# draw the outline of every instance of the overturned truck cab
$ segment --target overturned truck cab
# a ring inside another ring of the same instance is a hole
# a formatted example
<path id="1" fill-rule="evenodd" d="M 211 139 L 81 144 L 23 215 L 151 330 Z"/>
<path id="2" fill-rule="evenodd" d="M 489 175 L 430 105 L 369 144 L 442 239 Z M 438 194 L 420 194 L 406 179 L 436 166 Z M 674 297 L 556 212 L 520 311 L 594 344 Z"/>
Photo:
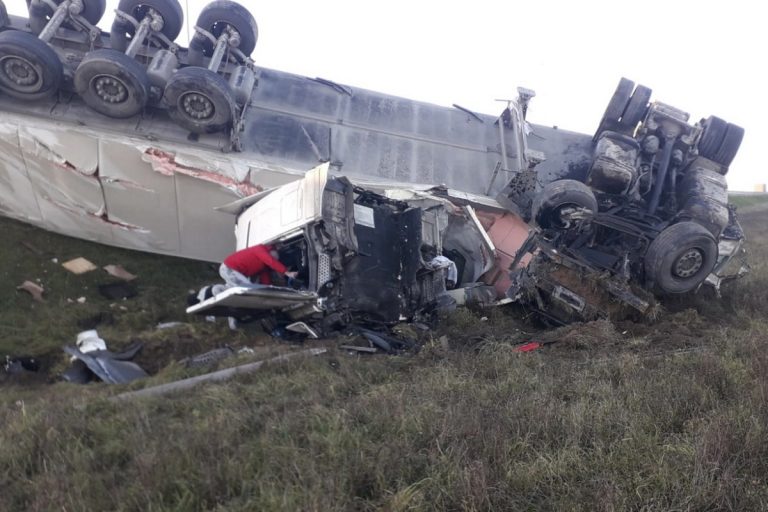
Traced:
<path id="1" fill-rule="evenodd" d="M 238 213 L 235 232 L 239 249 L 264 244 L 277 244 L 280 260 L 298 273 L 296 279 L 282 286 L 262 285 L 228 288 L 212 287 L 200 297 L 202 301 L 189 307 L 188 313 L 234 317 L 242 321 L 271 317 L 280 324 L 317 335 L 341 329 L 353 324 L 390 325 L 402 321 L 428 317 L 441 309 L 455 307 L 457 293 L 460 300 L 494 302 L 497 294 L 493 287 L 478 281 L 494 265 L 495 249 L 470 205 L 460 207 L 433 194 L 385 190 L 376 191 L 355 186 L 346 177 L 328 177 L 328 163 L 308 172 L 304 178 L 273 190 L 238 201 L 226 207 L 232 213 Z"/>
<path id="2" fill-rule="evenodd" d="M 719 293 L 722 282 L 744 275 L 749 267 L 739 264 L 745 238 L 733 206 L 729 205 L 725 176 L 745 134 L 742 128 L 713 116 L 690 125 L 688 113 L 659 102 L 649 103 L 651 89 L 622 78 L 594 137 L 591 161 L 586 173 L 577 179 L 557 179 L 543 184 L 528 203 L 518 201 L 518 206 L 536 227 L 519 251 L 512 269 L 512 284 L 506 296 L 527 306 L 555 324 L 611 316 L 628 310 L 651 316 L 657 311 L 657 298 L 694 291 L 707 282 Z M 518 265 L 524 254 L 532 258 L 527 266 Z"/>

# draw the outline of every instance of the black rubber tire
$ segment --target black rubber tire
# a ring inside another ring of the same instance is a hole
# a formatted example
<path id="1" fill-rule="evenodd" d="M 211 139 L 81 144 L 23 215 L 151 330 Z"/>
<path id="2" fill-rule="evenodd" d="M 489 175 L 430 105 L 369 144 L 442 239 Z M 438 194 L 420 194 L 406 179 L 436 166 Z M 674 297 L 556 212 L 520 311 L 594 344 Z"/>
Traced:
<path id="1" fill-rule="evenodd" d="M 226 80 L 221 76 L 205 68 L 195 67 L 186 67 L 177 71 L 167 84 L 164 94 L 164 100 L 168 106 L 170 117 L 180 125 L 191 132 L 201 134 L 219 132 L 231 127 L 236 114 L 236 104 L 234 94 Z M 190 115 L 185 107 L 185 102 L 189 100 L 197 102 L 198 107 L 209 109 L 211 113 L 202 113 L 198 116 Z M 186 95 L 195 95 L 190 98 Z"/>
<path id="2" fill-rule="evenodd" d="M 645 116 L 648 110 L 648 106 L 652 93 L 651 89 L 642 85 L 638 85 L 635 90 L 624 111 L 621 116 L 620 125 L 628 131 L 630 135 L 634 134 L 634 131 L 638 124 Z"/>
<path id="3" fill-rule="evenodd" d="M 593 138 L 593 142 L 597 140 L 602 132 L 607 129 L 615 129 L 631 98 L 634 87 L 634 82 L 626 78 L 622 77 L 606 109 Z"/>
<path id="4" fill-rule="evenodd" d="M 171 42 L 177 38 L 183 27 L 184 15 L 183 10 L 178 0 L 120 0 L 117 9 L 130 15 L 139 22 L 145 17 L 147 9 L 151 8 L 158 12 L 165 22 L 161 31 Z M 126 50 L 122 46 L 127 46 L 127 38 L 125 34 L 132 38 L 135 33 L 135 27 L 130 23 L 126 23 L 116 19 L 112 26 L 111 33 L 115 33 L 116 40 L 122 42 L 111 47 L 120 51 Z"/>
<path id="5" fill-rule="evenodd" d="M 48 98 L 56 94 L 63 81 L 63 66 L 57 54 L 49 45 L 30 33 L 12 30 L 0 32 L 0 91 L 12 97 L 23 100 L 32 101 Z M 23 72 L 24 76 L 19 75 L 15 78 L 25 80 L 34 79 L 34 82 L 26 85 L 17 83 L 14 78 L 8 75 L 9 71 Z"/>
<path id="6" fill-rule="evenodd" d="M 218 38 L 227 25 L 233 27 L 240 35 L 240 44 L 237 48 L 248 57 L 255 48 L 258 38 L 258 26 L 251 13 L 244 6 L 229 0 L 217 0 L 208 4 L 201 12 L 197 20 L 197 26 L 206 30 Z M 206 56 L 211 56 L 214 46 L 207 38 L 203 44 L 203 51 Z"/>
<path id="7" fill-rule="evenodd" d="M 644 258 L 644 266 L 647 279 L 652 282 L 656 290 L 670 294 L 676 294 L 688 292 L 699 286 L 713 270 L 718 258 L 718 245 L 712 234 L 704 227 L 694 222 L 684 221 L 668 227 L 661 232 L 651 243 Z M 685 267 L 686 263 L 691 265 L 690 269 Z"/>
<path id="8" fill-rule="evenodd" d="M 703 122 L 703 131 L 698 143 L 698 148 L 699 154 L 703 157 L 711 160 L 715 160 L 717 152 L 722 144 L 728 125 L 724 120 L 715 116 L 711 116 Z"/>
<path id="9" fill-rule="evenodd" d="M 2 0 L 0 0 L 0 28 L 2 28 L 6 26 L 9 22 L 8 13 L 7 15 L 7 10 Z"/>
<path id="10" fill-rule="evenodd" d="M 727 127 L 721 144 L 714 156 L 714 160 L 725 167 L 727 173 L 727 169 L 730 165 L 737 154 L 744 136 L 744 129 L 740 126 L 729 123 Z"/>
<path id="11" fill-rule="evenodd" d="M 145 107 L 149 97 L 150 83 L 145 69 L 133 59 L 120 52 L 109 49 L 102 49 L 88 53 L 77 69 L 74 76 L 74 83 L 76 91 L 90 108 L 110 118 L 127 118 L 139 114 Z M 111 100 L 104 97 L 111 93 Z"/>
<path id="12" fill-rule="evenodd" d="M 598 205 L 593 191 L 584 183 L 574 180 L 565 179 L 551 182 L 545 186 L 533 201 L 532 212 L 532 217 L 540 227 L 546 229 L 563 227 L 559 219 L 560 210 L 567 206 L 574 206 L 586 208 L 594 214 L 598 212 Z"/>
<path id="13" fill-rule="evenodd" d="M 100 21 L 104 14 L 106 9 L 106 0 L 83 0 L 83 11 L 79 14 L 94 26 Z M 53 13 L 52 9 L 46 5 L 42 5 L 44 10 L 40 13 L 49 18 Z M 26 0 L 28 11 L 30 8 L 31 0 Z M 65 0 L 54 0 L 57 5 L 62 3 Z M 69 24 L 65 23 L 65 26 L 72 28 Z"/>

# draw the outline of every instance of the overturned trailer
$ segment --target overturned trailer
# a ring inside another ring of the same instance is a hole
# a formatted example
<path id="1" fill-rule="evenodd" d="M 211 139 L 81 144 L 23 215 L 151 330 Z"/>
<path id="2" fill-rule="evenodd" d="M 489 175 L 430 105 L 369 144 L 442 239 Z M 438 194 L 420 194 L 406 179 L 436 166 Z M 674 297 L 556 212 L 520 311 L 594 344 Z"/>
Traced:
<path id="1" fill-rule="evenodd" d="M 494 287 L 498 295 L 522 302 L 556 322 L 604 315 L 615 301 L 647 312 L 654 296 L 691 291 L 706 280 L 717 286 L 727 277 L 726 268 L 739 252 L 744 238 L 732 208 L 728 207 L 725 175 L 741 143 L 743 129 L 713 116 L 692 124 L 686 112 L 652 100 L 650 89 L 622 79 L 595 134 L 584 134 L 533 124 L 526 119 L 534 92 L 524 89 L 497 117 L 433 105 L 260 67 L 250 57 L 259 36 L 256 22 L 246 8 L 227 0 L 216 0 L 201 11 L 189 49 L 173 43 L 183 24 L 183 12 L 177 0 L 121 0 L 109 33 L 96 27 L 105 10 L 105 0 L 29 0 L 29 18 L 8 16 L 0 4 L 0 213 L 50 230 L 116 246 L 218 262 L 244 241 L 232 232 L 232 216 L 274 188 L 297 180 L 317 164 L 325 163 L 331 176 L 345 176 L 361 190 L 409 189 L 396 199 L 437 186 L 454 206 L 472 205 L 487 237 L 494 242 L 493 265 L 475 279 Z M 442 249 L 443 256 L 456 259 L 462 255 Z M 353 203 L 368 208 L 359 192 Z"/>

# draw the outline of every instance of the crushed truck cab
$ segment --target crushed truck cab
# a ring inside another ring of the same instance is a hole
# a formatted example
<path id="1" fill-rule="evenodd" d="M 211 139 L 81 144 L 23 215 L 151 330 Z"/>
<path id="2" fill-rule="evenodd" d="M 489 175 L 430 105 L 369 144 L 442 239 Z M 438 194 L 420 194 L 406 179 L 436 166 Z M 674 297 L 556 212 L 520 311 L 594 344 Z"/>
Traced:
<path id="1" fill-rule="evenodd" d="M 353 324 L 391 325 L 401 321 L 428 316 L 438 309 L 455 307 L 456 301 L 447 291 L 448 267 L 437 256 L 449 254 L 457 265 L 456 280 L 461 298 L 492 304 L 497 295 L 493 287 L 478 280 L 494 266 L 495 248 L 470 205 L 458 206 L 432 193 L 397 190 L 373 190 L 356 186 L 345 177 L 329 177 L 326 164 L 306 173 L 304 178 L 241 202 L 237 206 L 243 210 L 237 217 L 235 230 L 239 249 L 256 245 L 278 243 L 280 261 L 298 273 L 296 282 L 278 286 L 257 285 L 226 289 L 187 309 L 193 314 L 230 316 L 244 320 L 271 316 L 285 324 L 301 321 L 310 324 L 314 332 L 326 333 Z"/>

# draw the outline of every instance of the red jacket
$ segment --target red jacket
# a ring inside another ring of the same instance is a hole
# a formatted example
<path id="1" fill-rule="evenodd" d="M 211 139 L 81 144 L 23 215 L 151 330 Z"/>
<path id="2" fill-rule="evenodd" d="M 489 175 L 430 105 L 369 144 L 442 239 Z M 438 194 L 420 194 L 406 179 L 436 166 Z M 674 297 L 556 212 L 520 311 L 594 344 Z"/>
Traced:
<path id="1" fill-rule="evenodd" d="M 257 245 L 236 252 L 227 257 L 223 263 L 228 267 L 250 278 L 256 275 L 260 275 L 262 284 L 269 284 L 271 281 L 267 272 L 270 268 L 283 275 L 288 269 L 280 261 L 272 257 L 270 253 L 271 247 L 263 245 Z"/>

